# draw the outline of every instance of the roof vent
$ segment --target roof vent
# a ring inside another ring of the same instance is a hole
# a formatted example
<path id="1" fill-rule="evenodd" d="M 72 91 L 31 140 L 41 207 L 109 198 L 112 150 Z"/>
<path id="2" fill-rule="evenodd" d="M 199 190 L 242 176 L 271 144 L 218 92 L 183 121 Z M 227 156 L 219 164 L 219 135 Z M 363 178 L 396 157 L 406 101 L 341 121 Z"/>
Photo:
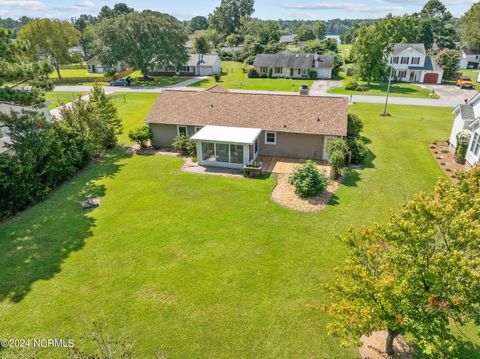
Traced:
<path id="1" fill-rule="evenodd" d="M 284 123 L 283 128 L 287 128 L 287 125 L 285 124 Z"/>
<path id="2" fill-rule="evenodd" d="M 296 54 L 295 57 L 298 58 L 299 56 L 299 54 Z"/>
<path id="3" fill-rule="evenodd" d="M 308 54 L 305 56 L 308 58 L 311 56 Z"/>
<path id="4" fill-rule="evenodd" d="M 320 122 L 320 118 L 317 118 L 317 122 Z"/>
<path id="5" fill-rule="evenodd" d="M 212 103 L 210 106 L 212 109 L 214 107 Z"/>
<path id="6" fill-rule="evenodd" d="M 305 84 L 303 84 L 300 89 L 300 95 L 307 96 L 309 95 L 309 89 L 307 85 Z"/>

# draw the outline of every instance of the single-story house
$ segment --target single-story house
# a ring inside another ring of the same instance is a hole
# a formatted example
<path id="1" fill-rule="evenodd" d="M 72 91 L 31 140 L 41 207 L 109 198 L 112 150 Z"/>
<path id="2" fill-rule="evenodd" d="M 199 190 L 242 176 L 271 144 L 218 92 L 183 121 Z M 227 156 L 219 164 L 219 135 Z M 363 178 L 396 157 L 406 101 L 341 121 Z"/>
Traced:
<path id="1" fill-rule="evenodd" d="M 103 64 L 98 58 L 96 55 L 89 60 L 87 62 L 87 69 L 88 73 L 95 73 L 102 74 L 107 73 L 110 71 L 120 72 L 125 70 L 125 65 L 123 64 L 119 64 L 111 66 Z"/>
<path id="2" fill-rule="evenodd" d="M 473 50 L 466 48 L 462 48 L 460 56 L 460 60 L 459 64 L 460 68 L 465 69 L 478 69 L 480 66 L 480 50 Z"/>
<path id="3" fill-rule="evenodd" d="M 186 64 L 182 67 L 178 68 L 157 68 L 149 74 L 154 75 L 165 75 L 196 76 L 208 76 L 221 73 L 221 61 L 220 57 L 216 54 L 190 54 Z"/>
<path id="4" fill-rule="evenodd" d="M 345 137 L 347 132 L 348 98 L 340 97 L 301 96 L 282 94 L 240 93 L 230 92 L 217 85 L 205 91 L 182 91 L 166 90 L 161 93 L 147 116 L 146 121 L 153 133 L 152 145 L 157 146 L 170 146 L 177 135 L 184 135 L 192 138 L 197 144 L 197 158 L 200 165 L 234 168 L 241 168 L 255 160 L 258 155 L 262 155 L 327 160 L 326 146 L 330 138 Z"/>
<path id="5" fill-rule="evenodd" d="M 275 54 L 260 54 L 256 55 L 253 65 L 258 73 L 268 73 L 269 69 L 272 68 L 272 77 L 299 78 L 309 78 L 311 71 L 317 72 L 317 79 L 330 79 L 332 76 L 332 72 L 334 65 L 334 56 L 326 55 L 321 55 L 306 53 L 291 53 L 287 51 L 282 51 Z"/>
<path id="6" fill-rule="evenodd" d="M 279 41 L 281 43 L 294 44 L 295 42 L 295 34 L 288 34 L 286 35 L 281 35 Z"/>
<path id="7" fill-rule="evenodd" d="M 466 155 L 466 167 L 468 168 L 480 164 L 480 93 L 478 93 L 464 104 L 459 105 L 454 109 L 453 113 L 455 117 L 449 141 L 452 152 L 454 152 L 457 146 L 457 134 L 462 131 L 466 131 L 470 132 L 471 136 Z"/>
<path id="8" fill-rule="evenodd" d="M 442 84 L 443 70 L 437 63 L 434 57 L 427 55 L 424 44 L 407 44 L 401 43 L 399 44 L 395 44 L 393 50 L 389 55 L 387 61 L 389 66 L 391 66 L 393 70 L 392 76 L 394 81 L 415 83 L 436 84 Z"/>

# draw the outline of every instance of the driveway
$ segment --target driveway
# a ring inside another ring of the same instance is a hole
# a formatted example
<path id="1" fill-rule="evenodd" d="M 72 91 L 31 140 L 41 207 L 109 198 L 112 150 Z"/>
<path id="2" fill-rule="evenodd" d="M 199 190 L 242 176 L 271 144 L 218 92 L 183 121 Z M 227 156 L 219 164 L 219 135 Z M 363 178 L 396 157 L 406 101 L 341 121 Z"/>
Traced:
<path id="1" fill-rule="evenodd" d="M 326 93 L 327 91 L 335 88 L 342 87 L 343 83 L 343 81 L 335 80 L 315 80 L 311 86 L 311 90 L 322 92 Z"/>
<path id="2" fill-rule="evenodd" d="M 440 96 L 441 100 L 448 101 L 454 101 L 458 104 L 464 103 L 465 100 L 471 98 L 477 93 L 476 90 L 461 89 L 454 85 L 432 85 L 420 84 L 421 87 L 428 89 L 435 92 Z"/>

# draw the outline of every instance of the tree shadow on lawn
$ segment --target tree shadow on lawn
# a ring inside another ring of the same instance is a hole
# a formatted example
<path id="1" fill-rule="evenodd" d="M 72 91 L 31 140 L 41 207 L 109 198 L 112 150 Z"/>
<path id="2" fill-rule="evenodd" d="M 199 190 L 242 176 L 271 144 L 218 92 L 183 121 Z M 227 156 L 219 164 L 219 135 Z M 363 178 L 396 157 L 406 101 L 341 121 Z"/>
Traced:
<path id="1" fill-rule="evenodd" d="M 61 265 L 69 256 L 71 252 L 80 250 L 84 245 L 87 238 L 91 236 L 91 229 L 94 225 L 94 219 L 86 215 L 88 212 L 81 209 L 80 202 L 90 195 L 94 197 L 103 197 L 107 189 L 102 185 L 94 184 L 97 180 L 108 177 L 114 177 L 119 171 L 122 165 L 118 164 L 118 160 L 124 156 L 124 150 L 115 150 L 88 167 L 71 180 L 63 185 L 42 202 L 0 225 L 0 244 L 2 251 L 0 258 L 0 302 L 7 300 L 17 303 L 21 301 L 31 289 L 33 283 L 39 280 L 49 280 L 61 271 Z"/>

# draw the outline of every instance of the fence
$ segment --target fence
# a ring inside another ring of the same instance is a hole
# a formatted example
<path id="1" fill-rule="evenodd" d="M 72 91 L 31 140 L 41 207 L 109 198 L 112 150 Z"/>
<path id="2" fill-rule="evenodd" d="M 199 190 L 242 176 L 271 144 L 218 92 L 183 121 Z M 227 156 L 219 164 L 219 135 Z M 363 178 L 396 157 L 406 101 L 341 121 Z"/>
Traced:
<path id="1" fill-rule="evenodd" d="M 60 69 L 87 69 L 87 65 L 85 64 L 67 64 L 63 65 L 60 65 Z"/>

